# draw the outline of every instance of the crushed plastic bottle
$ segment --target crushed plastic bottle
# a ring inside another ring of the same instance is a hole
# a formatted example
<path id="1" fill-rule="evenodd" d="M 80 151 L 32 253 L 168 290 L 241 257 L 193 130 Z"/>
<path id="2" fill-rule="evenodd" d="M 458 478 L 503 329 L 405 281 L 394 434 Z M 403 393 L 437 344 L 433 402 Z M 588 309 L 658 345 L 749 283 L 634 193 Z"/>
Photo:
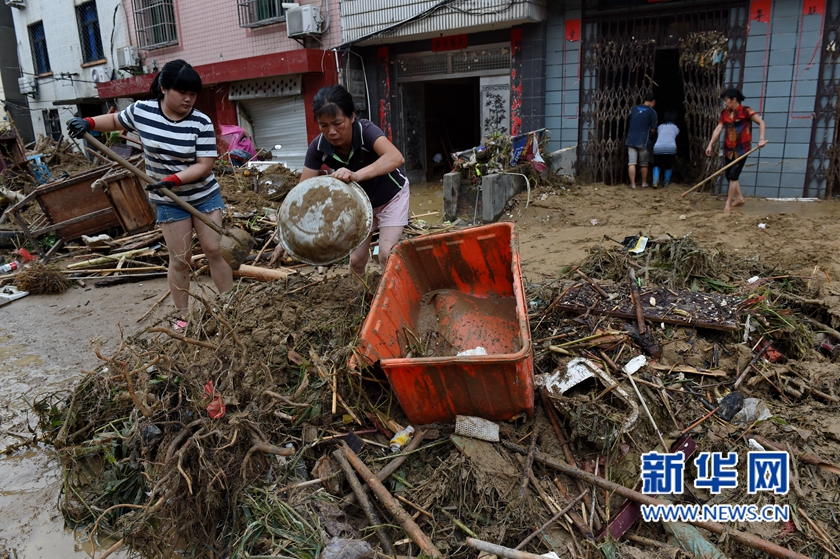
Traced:
<path id="1" fill-rule="evenodd" d="M 15 261 L 12 261 L 4 265 L 0 266 L 0 273 L 7 273 L 15 270 L 19 268 L 19 264 Z"/>
<path id="2" fill-rule="evenodd" d="M 415 431 L 415 429 L 411 426 L 409 426 L 404 429 L 396 433 L 390 441 L 390 448 L 393 453 L 399 452 L 411 439 Z"/>

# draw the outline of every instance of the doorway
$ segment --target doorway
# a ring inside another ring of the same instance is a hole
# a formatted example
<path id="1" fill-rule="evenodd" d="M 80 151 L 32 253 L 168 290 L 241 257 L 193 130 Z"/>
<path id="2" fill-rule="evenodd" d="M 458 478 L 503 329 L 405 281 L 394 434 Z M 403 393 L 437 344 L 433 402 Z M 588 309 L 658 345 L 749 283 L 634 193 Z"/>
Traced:
<path id="1" fill-rule="evenodd" d="M 440 181 L 444 174 L 451 171 L 453 162 L 450 154 L 476 146 L 480 143 L 479 78 L 475 77 L 424 82 L 424 90 L 426 181 Z"/>
<path id="2" fill-rule="evenodd" d="M 677 147 L 677 161 L 675 165 L 673 181 L 678 182 L 685 180 L 687 174 L 686 165 L 690 162 L 689 145 L 689 138 L 685 118 L 685 96 L 684 85 L 679 63 L 679 48 L 665 48 L 656 50 L 655 57 L 653 82 L 654 80 L 653 92 L 656 96 L 656 110 L 659 124 L 665 123 L 664 114 L 672 110 L 677 112 L 677 118 L 675 122 L 680 132 L 676 139 Z"/>

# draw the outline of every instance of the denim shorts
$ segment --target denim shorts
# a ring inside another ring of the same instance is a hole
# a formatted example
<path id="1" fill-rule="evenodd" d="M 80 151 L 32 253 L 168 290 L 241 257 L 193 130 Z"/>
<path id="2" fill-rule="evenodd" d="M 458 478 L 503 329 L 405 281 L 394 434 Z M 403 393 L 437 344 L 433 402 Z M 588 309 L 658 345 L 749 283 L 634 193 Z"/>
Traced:
<path id="1" fill-rule="evenodd" d="M 157 211 L 157 223 L 170 223 L 183 220 L 190 219 L 192 215 L 179 206 L 173 206 L 161 204 L 155 204 Z M 209 213 L 219 209 L 224 209 L 225 207 L 220 191 L 216 191 L 216 193 L 209 198 L 194 207 L 202 213 Z"/>

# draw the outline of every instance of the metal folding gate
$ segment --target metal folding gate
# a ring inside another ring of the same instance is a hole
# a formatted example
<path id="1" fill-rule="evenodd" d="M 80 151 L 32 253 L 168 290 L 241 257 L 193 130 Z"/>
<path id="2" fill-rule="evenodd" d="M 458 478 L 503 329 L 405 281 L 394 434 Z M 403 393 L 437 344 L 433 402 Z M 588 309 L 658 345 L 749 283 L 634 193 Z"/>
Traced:
<path id="1" fill-rule="evenodd" d="M 704 156 L 705 145 L 722 109 L 719 95 L 725 84 L 740 86 L 742 82 L 748 15 L 747 1 L 728 3 L 684 6 L 679 10 L 655 9 L 612 15 L 584 14 L 582 40 L 583 54 L 581 88 L 578 173 L 589 180 L 614 184 L 624 180 L 627 155 L 624 147 L 627 119 L 631 108 L 642 101 L 643 95 L 652 91 L 655 56 L 658 48 L 680 48 L 680 69 L 685 91 L 685 107 L 693 174 L 703 174 L 717 165 L 717 161 Z"/>
<path id="2" fill-rule="evenodd" d="M 840 88 L 840 68 L 838 64 L 840 53 L 837 43 L 840 38 L 840 0 L 827 0 L 825 9 L 820 74 L 817 92 L 805 184 L 803 191 L 803 197 L 830 197 L 840 195 L 840 117 L 840 104 L 837 99 Z"/>

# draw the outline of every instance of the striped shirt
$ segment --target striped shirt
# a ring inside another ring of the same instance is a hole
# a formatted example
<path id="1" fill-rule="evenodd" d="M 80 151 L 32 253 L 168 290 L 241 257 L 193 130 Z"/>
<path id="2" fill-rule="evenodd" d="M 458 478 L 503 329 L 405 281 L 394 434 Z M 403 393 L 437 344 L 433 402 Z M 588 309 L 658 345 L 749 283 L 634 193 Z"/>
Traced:
<path id="1" fill-rule="evenodd" d="M 155 180 L 160 180 L 174 173 L 182 171 L 195 164 L 199 157 L 218 157 L 215 134 L 211 119 L 195 108 L 183 119 L 176 121 L 169 120 L 163 113 L 158 100 L 136 101 L 118 114 L 118 119 L 124 128 L 137 133 L 141 137 L 145 159 L 146 173 Z M 180 197 L 192 205 L 198 205 L 221 189 L 212 171 L 204 179 L 170 188 Z M 156 204 L 177 205 L 169 199 L 149 192 L 150 200 Z"/>

